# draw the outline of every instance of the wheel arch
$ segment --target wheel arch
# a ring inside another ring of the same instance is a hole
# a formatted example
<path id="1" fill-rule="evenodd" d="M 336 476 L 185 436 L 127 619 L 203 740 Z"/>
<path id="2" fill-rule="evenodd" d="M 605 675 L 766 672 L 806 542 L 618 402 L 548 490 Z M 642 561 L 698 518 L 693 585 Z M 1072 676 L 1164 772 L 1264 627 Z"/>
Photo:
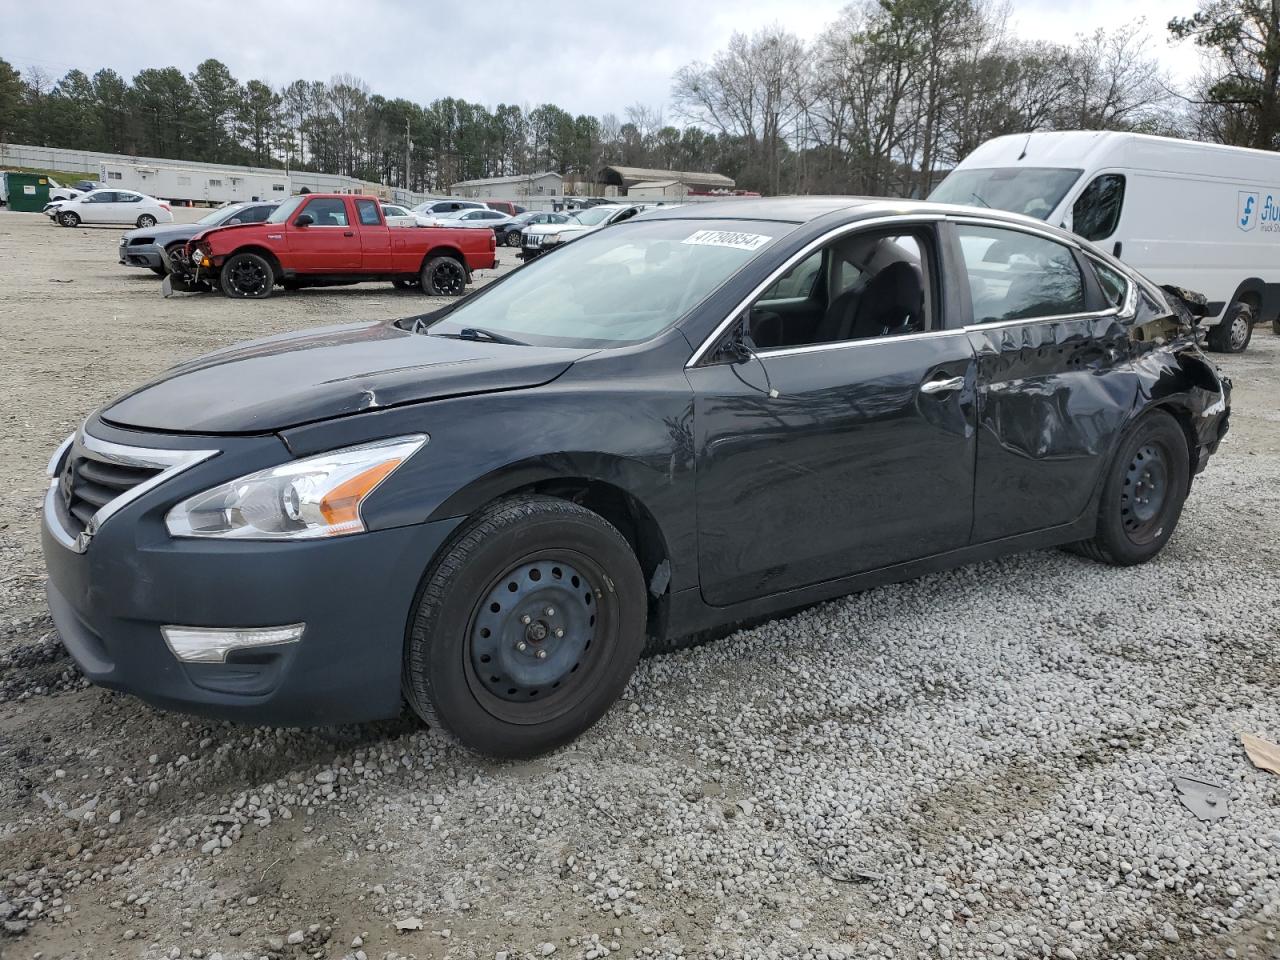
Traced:
<path id="1" fill-rule="evenodd" d="M 1273 306 L 1272 302 L 1277 297 L 1269 291 L 1269 286 L 1259 277 L 1249 277 L 1242 281 L 1238 286 L 1229 301 L 1225 304 L 1223 314 L 1224 318 L 1233 303 L 1240 302 L 1247 303 L 1253 311 L 1255 321 L 1261 319 L 1263 309 L 1267 306 Z M 1276 312 L 1271 309 L 1270 313 Z"/>
<path id="2" fill-rule="evenodd" d="M 456 260 L 462 265 L 469 278 L 470 272 L 464 253 L 458 248 L 450 245 L 440 245 L 431 248 L 425 253 L 419 265 L 418 272 L 420 273 L 430 259 L 441 256 L 446 256 Z"/>

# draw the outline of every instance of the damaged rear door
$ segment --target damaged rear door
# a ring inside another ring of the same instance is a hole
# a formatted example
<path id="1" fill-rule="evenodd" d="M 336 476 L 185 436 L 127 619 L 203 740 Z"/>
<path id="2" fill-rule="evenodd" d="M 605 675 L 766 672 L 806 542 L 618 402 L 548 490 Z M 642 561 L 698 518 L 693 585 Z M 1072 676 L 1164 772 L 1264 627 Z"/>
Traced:
<path id="1" fill-rule="evenodd" d="M 967 333 L 977 358 L 978 417 L 973 542 L 979 543 L 1068 523 L 1083 515 L 1118 433 L 1123 430 L 1134 404 L 1135 380 L 1131 372 L 1128 325 L 1120 315 L 1125 291 L 1103 288 L 1091 260 L 1074 247 L 1030 228 L 957 218 L 948 224 L 950 251 L 967 283 Z"/>

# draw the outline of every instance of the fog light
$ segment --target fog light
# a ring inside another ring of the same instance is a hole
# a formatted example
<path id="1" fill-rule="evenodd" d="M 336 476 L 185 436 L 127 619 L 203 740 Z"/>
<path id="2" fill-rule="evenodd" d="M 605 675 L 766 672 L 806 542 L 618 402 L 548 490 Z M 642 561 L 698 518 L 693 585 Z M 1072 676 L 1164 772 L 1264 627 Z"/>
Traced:
<path id="1" fill-rule="evenodd" d="M 162 626 L 161 630 L 167 645 L 176 658 L 184 662 L 223 663 L 230 651 L 280 645 L 296 642 L 301 639 L 306 624 L 295 624 L 287 626 L 254 628 L 206 628 L 175 626 Z"/>

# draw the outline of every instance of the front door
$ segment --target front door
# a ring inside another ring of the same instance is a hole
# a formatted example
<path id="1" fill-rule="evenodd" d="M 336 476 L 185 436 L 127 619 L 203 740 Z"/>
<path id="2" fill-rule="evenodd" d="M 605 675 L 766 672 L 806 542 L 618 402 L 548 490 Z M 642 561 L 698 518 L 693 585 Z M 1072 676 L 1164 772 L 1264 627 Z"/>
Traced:
<path id="1" fill-rule="evenodd" d="M 704 599 L 721 606 L 819 583 L 966 546 L 971 533 L 974 456 L 973 352 L 963 330 L 945 324 L 954 308 L 938 286 L 937 237 L 929 223 L 847 233 L 792 266 L 739 318 L 747 337 L 735 352 L 732 325 L 724 341 L 687 372 L 695 394 L 696 489 L 700 580 Z"/>
<path id="2" fill-rule="evenodd" d="M 949 247 L 960 262 L 957 274 L 968 276 L 968 337 L 977 356 L 978 417 L 974 541 L 983 542 L 1073 522 L 1086 510 L 1119 431 L 1135 401 L 1136 383 L 1129 360 L 1129 326 L 1124 315 L 1129 282 L 1099 261 L 1047 235 L 1016 228 L 961 221 L 951 226 L 956 241 Z"/>
<path id="3" fill-rule="evenodd" d="M 300 273 L 321 273 L 328 274 L 360 271 L 362 256 L 361 246 L 351 222 L 347 199 L 339 197 L 316 197 L 309 200 L 295 215 L 286 228 L 287 243 L 295 269 Z M 300 227 L 296 220 L 304 215 L 310 216 L 311 223 Z"/>

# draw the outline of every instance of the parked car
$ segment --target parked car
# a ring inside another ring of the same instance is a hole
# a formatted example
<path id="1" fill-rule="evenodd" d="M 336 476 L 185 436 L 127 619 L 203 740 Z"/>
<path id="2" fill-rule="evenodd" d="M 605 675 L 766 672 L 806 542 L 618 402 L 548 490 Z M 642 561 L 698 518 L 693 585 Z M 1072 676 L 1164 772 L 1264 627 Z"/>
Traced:
<path id="1" fill-rule="evenodd" d="M 492 209 L 464 209 L 438 215 L 430 222 L 432 226 L 490 230 L 495 232 L 504 227 L 512 220 L 511 216 Z"/>
<path id="2" fill-rule="evenodd" d="M 307 330 L 224 350 L 174 368 L 95 412 L 52 456 L 42 525 L 49 605 L 63 642 L 89 680 L 178 709 L 266 724 L 332 724 L 398 715 L 404 696 L 419 716 L 485 753 L 524 757 L 564 744 L 586 730 L 622 692 L 644 647 L 979 559 L 1067 543 L 1093 560 L 1124 566 L 1155 557 L 1175 530 L 1186 495 L 1227 429 L 1231 388 L 1195 343 L 1187 304 L 1073 234 L 1015 215 L 902 200 L 803 197 L 720 202 L 659 211 L 588 235 L 432 315 Z"/>
<path id="3" fill-rule="evenodd" d="M 963 160 L 934 191 L 930 199 L 1006 209 L 1043 219 L 1097 242 L 1159 284 L 1177 284 L 1205 294 L 1210 309 L 1203 323 L 1211 350 L 1233 353 L 1246 350 L 1256 322 L 1271 322 L 1280 333 L 1280 260 L 1276 255 L 1276 232 L 1280 230 L 1280 155 L 1274 152 L 1121 132 L 1067 131 L 1011 135 L 987 141 Z"/>
<path id="4" fill-rule="evenodd" d="M 551 248 L 574 239 L 581 235 L 611 224 L 626 221 L 646 209 L 644 204 L 600 204 L 574 212 L 561 224 L 547 223 L 530 226 L 521 230 L 521 258 L 531 260 Z"/>
<path id="5" fill-rule="evenodd" d="M 119 243 L 119 262 L 124 266 L 148 268 L 161 277 L 170 272 L 170 261 L 173 254 L 180 251 L 193 236 L 209 228 L 244 223 L 259 223 L 265 221 L 278 205 L 277 201 L 230 203 L 212 210 L 196 222 L 185 224 L 173 224 L 134 229 L 123 234 Z"/>
<path id="6" fill-rule="evenodd" d="M 431 224 L 432 219 L 413 212 L 403 206 L 396 204 L 390 204 L 383 202 L 382 207 L 387 226 L 408 227 L 427 226 Z"/>
<path id="7" fill-rule="evenodd" d="M 279 285 L 289 289 L 389 280 L 399 288 L 419 287 L 430 296 L 461 296 L 475 271 L 496 266 L 496 241 L 492 233 L 461 229 L 415 230 L 388 227 L 379 201 L 374 197 L 314 193 L 283 200 L 264 223 L 210 228 L 195 235 L 180 253 L 170 258 L 174 274 L 166 278 L 164 292 L 209 290 L 216 285 L 227 296 L 239 298 L 265 298 Z"/>
<path id="8" fill-rule="evenodd" d="M 513 217 L 506 223 L 497 229 L 499 244 L 516 247 L 521 246 L 521 231 L 527 226 L 532 226 L 542 224 L 557 224 L 567 222 L 570 215 L 566 213 L 557 213 L 546 211 L 527 211 Z"/>
<path id="9" fill-rule="evenodd" d="M 475 201 L 455 199 L 438 199 L 426 201 L 414 207 L 413 212 L 429 218 L 448 213 L 465 209 L 487 209 L 485 204 Z"/>
<path id="10" fill-rule="evenodd" d="M 82 224 L 108 224 L 131 223 L 139 227 L 149 227 L 161 223 L 169 223 L 174 220 L 169 205 L 153 197 L 130 191 L 97 189 L 70 200 L 58 201 L 45 208 L 52 220 L 65 227 L 74 227 Z"/>
<path id="11" fill-rule="evenodd" d="M 102 185 L 94 181 L 86 180 L 80 180 L 73 186 L 63 186 L 51 176 L 48 180 L 49 186 L 49 201 L 53 201 L 74 199 L 86 193 L 101 187 Z"/>
<path id="12" fill-rule="evenodd" d="M 501 200 L 487 200 L 484 204 L 490 208 L 506 214 L 510 216 L 515 216 L 521 213 L 525 212 L 525 208 L 511 201 Z"/>

